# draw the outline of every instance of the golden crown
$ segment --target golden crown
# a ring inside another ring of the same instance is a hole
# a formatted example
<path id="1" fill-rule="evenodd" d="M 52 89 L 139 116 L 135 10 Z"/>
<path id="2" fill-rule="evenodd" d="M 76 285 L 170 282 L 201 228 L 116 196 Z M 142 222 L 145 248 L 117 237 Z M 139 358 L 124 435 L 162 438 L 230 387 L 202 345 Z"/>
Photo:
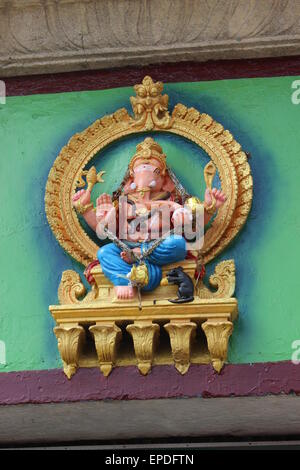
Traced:
<path id="1" fill-rule="evenodd" d="M 155 159 L 159 164 L 160 169 L 162 170 L 162 174 L 164 175 L 166 170 L 166 156 L 163 152 L 161 147 L 152 137 L 147 137 L 145 140 L 136 146 L 136 153 L 132 158 L 129 164 L 129 169 L 132 176 L 134 167 L 138 161 L 141 163 L 150 161 L 148 159 Z"/>

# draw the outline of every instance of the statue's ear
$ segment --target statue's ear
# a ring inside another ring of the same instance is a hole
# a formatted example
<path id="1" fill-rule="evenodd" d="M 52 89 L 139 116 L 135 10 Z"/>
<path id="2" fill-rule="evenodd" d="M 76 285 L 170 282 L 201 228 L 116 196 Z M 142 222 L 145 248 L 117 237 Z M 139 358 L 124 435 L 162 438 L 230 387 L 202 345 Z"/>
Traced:
<path id="1" fill-rule="evenodd" d="M 166 173 L 162 189 L 171 193 L 175 190 L 175 186 L 172 180 L 168 174 L 169 173 Z"/>
<path id="2" fill-rule="evenodd" d="M 130 186 L 133 181 L 133 177 L 130 176 L 126 182 L 126 184 L 125 184 L 123 189 L 125 194 L 129 193 L 131 190 Z"/>

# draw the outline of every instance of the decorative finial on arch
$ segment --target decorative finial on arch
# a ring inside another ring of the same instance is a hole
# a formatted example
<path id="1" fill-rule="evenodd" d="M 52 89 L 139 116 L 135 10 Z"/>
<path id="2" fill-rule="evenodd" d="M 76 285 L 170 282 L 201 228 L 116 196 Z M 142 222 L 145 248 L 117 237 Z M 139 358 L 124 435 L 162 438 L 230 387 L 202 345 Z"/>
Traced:
<path id="1" fill-rule="evenodd" d="M 145 76 L 141 84 L 134 85 L 134 89 L 136 93 L 136 97 L 131 97 L 130 100 L 133 110 L 135 118 L 134 121 L 133 126 L 139 128 L 145 128 L 145 130 L 160 129 L 167 129 L 171 127 L 172 123 L 172 119 L 168 111 L 168 95 L 162 95 L 163 87 L 163 82 L 154 82 L 150 76 Z"/>

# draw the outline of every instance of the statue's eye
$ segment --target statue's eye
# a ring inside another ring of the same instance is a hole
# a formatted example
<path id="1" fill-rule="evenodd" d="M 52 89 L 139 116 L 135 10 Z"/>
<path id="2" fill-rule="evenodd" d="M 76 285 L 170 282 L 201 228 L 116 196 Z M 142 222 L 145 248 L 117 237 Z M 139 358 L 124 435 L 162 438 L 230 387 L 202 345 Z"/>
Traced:
<path id="1" fill-rule="evenodd" d="M 158 174 L 156 175 L 160 175 L 160 169 L 158 168 L 156 168 L 153 173 Z"/>

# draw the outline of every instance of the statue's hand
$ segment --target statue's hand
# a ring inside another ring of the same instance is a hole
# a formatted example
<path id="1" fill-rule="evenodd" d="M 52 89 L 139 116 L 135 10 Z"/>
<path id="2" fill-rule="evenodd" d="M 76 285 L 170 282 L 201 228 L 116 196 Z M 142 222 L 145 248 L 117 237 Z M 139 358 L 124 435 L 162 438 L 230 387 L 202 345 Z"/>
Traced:
<path id="1" fill-rule="evenodd" d="M 97 200 L 97 207 L 96 214 L 98 219 L 98 217 L 100 218 L 104 217 L 113 207 L 112 199 L 111 196 L 105 193 L 103 193 Z"/>
<path id="2" fill-rule="evenodd" d="M 216 209 L 219 209 L 225 202 L 227 198 L 227 196 L 222 191 L 217 189 L 218 188 L 213 188 L 212 191 L 209 191 L 211 190 L 207 188 L 205 192 L 205 202 L 206 206 L 210 207 L 213 201 L 211 196 L 211 192 L 212 193 L 216 201 Z"/>
<path id="3" fill-rule="evenodd" d="M 90 203 L 91 197 L 91 192 L 83 189 L 74 194 L 72 197 L 72 203 L 73 207 L 77 207 L 75 206 L 79 203 L 82 205 L 86 205 Z"/>

